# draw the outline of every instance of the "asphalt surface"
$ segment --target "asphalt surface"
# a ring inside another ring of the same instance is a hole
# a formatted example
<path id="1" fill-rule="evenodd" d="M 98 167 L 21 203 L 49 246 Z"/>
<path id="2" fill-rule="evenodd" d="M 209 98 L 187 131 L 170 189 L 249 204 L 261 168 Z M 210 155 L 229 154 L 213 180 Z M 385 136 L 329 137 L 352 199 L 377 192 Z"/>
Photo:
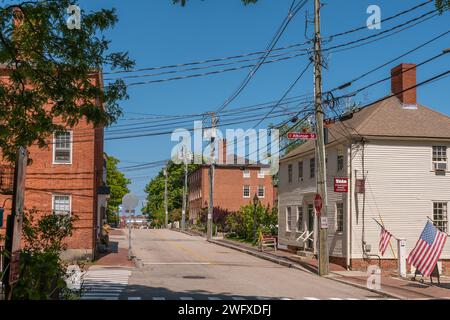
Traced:
<path id="1" fill-rule="evenodd" d="M 376 300 L 385 298 L 372 292 L 319 277 L 314 274 L 281 266 L 271 262 L 240 252 L 210 243 L 200 237 L 190 236 L 179 232 L 162 229 L 158 230 L 138 230 L 134 229 L 132 237 L 133 254 L 139 259 L 141 267 L 132 271 L 128 279 L 126 288 L 121 293 L 120 299 L 137 300 L 249 300 L 280 299 L 305 300 L 363 300 L 372 299 Z"/>

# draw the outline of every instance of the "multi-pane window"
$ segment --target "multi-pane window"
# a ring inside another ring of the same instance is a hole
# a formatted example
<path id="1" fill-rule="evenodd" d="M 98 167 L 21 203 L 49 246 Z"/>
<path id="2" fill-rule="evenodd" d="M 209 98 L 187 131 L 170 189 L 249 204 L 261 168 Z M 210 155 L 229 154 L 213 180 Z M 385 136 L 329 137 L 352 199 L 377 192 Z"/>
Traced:
<path id="1" fill-rule="evenodd" d="M 303 208 L 302 206 L 298 206 L 297 209 L 297 217 L 296 230 L 299 231 L 303 230 Z"/>
<path id="2" fill-rule="evenodd" d="M 291 183 L 292 181 L 292 170 L 293 172 L 292 164 L 289 164 L 288 167 L 288 182 Z"/>
<path id="3" fill-rule="evenodd" d="M 72 157 L 72 135 L 71 131 L 63 131 L 59 132 L 55 132 L 54 135 L 54 163 L 71 163 Z"/>
<path id="4" fill-rule="evenodd" d="M 298 181 L 303 181 L 303 161 L 299 161 L 298 164 Z"/>
<path id="5" fill-rule="evenodd" d="M 244 185 L 243 188 L 243 197 L 245 198 L 249 198 L 250 196 L 250 186 L 248 185 Z"/>
<path id="6" fill-rule="evenodd" d="M 258 171 L 257 177 L 260 178 L 265 178 L 265 172 L 261 169 L 262 170 Z"/>
<path id="7" fill-rule="evenodd" d="M 261 185 L 259 185 L 258 188 L 258 197 L 260 198 L 264 198 L 265 196 L 265 186 Z"/>
<path id="8" fill-rule="evenodd" d="M 248 170 L 244 170 L 243 173 L 243 177 L 246 178 L 250 178 L 250 171 Z"/>
<path id="9" fill-rule="evenodd" d="M 448 228 L 448 209 L 447 202 L 434 202 L 433 205 L 433 221 L 436 227 L 440 230 L 444 232 L 447 232 Z"/>
<path id="10" fill-rule="evenodd" d="M 70 195 L 53 195 L 53 213 L 56 214 L 70 214 L 71 210 L 71 202 Z"/>
<path id="11" fill-rule="evenodd" d="M 336 230 L 337 232 L 341 232 L 343 231 L 344 223 L 344 207 L 343 202 L 336 202 Z"/>
<path id="12" fill-rule="evenodd" d="M 310 159 L 310 178 L 314 178 L 315 176 L 315 158 L 311 158 L 313 159 Z"/>
<path id="13" fill-rule="evenodd" d="M 287 207 L 286 210 L 286 231 L 291 231 L 292 218 L 292 214 L 291 207 Z"/>
<path id="14" fill-rule="evenodd" d="M 445 146 L 433 146 L 432 154 L 433 168 L 435 170 L 447 170 L 447 147 Z"/>
<path id="15" fill-rule="evenodd" d="M 447 147 L 445 146 L 433 146 L 433 162 L 446 162 L 447 160 Z"/>

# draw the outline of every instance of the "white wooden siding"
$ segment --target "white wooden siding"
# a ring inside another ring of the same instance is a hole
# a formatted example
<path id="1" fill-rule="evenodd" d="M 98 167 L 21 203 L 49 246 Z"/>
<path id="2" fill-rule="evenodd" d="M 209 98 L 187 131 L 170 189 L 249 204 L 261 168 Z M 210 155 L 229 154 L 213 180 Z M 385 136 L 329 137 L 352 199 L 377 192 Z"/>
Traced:
<path id="1" fill-rule="evenodd" d="M 407 254 L 412 250 L 422 231 L 427 221 L 427 216 L 432 217 L 432 201 L 450 202 L 450 173 L 447 172 L 445 176 L 438 176 L 431 171 L 432 153 L 432 145 L 443 144 L 450 148 L 450 143 L 435 142 L 372 140 L 367 143 L 365 147 L 366 192 L 365 209 L 365 240 L 372 248 L 371 253 L 379 254 L 378 245 L 380 233 L 380 228 L 372 218 L 380 219 L 380 215 L 388 231 L 397 237 L 407 239 Z M 356 207 L 355 198 L 353 199 L 352 226 L 352 258 L 362 258 L 362 195 L 358 195 L 357 199 L 359 212 Z M 361 152 L 357 152 L 353 161 L 353 166 L 360 178 L 362 177 Z M 446 259 L 450 258 L 450 242 L 447 242 L 441 258 Z M 384 258 L 393 258 L 392 252 L 389 247 L 385 254 Z M 391 244 L 396 257 L 396 241 L 392 239 Z"/>

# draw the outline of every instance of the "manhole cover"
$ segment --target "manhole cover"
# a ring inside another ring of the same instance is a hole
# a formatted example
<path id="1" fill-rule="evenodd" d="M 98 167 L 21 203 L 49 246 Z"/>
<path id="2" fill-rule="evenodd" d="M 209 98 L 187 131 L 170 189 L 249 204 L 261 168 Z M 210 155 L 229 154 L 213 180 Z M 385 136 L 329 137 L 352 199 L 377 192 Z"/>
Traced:
<path id="1" fill-rule="evenodd" d="M 197 276 L 193 275 L 195 276 L 183 276 L 183 278 L 188 279 L 206 279 L 206 277 L 202 276 Z"/>

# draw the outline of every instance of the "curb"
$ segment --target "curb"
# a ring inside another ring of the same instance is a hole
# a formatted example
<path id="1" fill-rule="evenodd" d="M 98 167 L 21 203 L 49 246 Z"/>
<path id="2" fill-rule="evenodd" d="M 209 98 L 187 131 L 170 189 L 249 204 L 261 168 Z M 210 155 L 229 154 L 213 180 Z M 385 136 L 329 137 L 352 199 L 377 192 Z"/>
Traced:
<path id="1" fill-rule="evenodd" d="M 293 268 L 296 269 L 312 274 L 312 272 L 301 266 L 297 264 L 273 257 L 269 255 L 251 250 L 246 249 L 230 244 L 219 241 L 213 240 L 206 240 L 209 242 L 218 245 L 236 250 L 256 257 L 275 263 L 289 268 Z"/>
<path id="2" fill-rule="evenodd" d="M 375 289 L 370 289 L 366 287 L 368 286 L 361 285 L 353 282 L 340 279 L 328 276 L 327 275 L 326 279 L 332 280 L 338 282 L 355 287 L 369 291 L 380 295 L 397 299 L 402 300 L 408 299 L 405 297 L 401 296 L 384 291 Z M 334 275 L 342 276 L 333 272 L 330 272 Z"/>

